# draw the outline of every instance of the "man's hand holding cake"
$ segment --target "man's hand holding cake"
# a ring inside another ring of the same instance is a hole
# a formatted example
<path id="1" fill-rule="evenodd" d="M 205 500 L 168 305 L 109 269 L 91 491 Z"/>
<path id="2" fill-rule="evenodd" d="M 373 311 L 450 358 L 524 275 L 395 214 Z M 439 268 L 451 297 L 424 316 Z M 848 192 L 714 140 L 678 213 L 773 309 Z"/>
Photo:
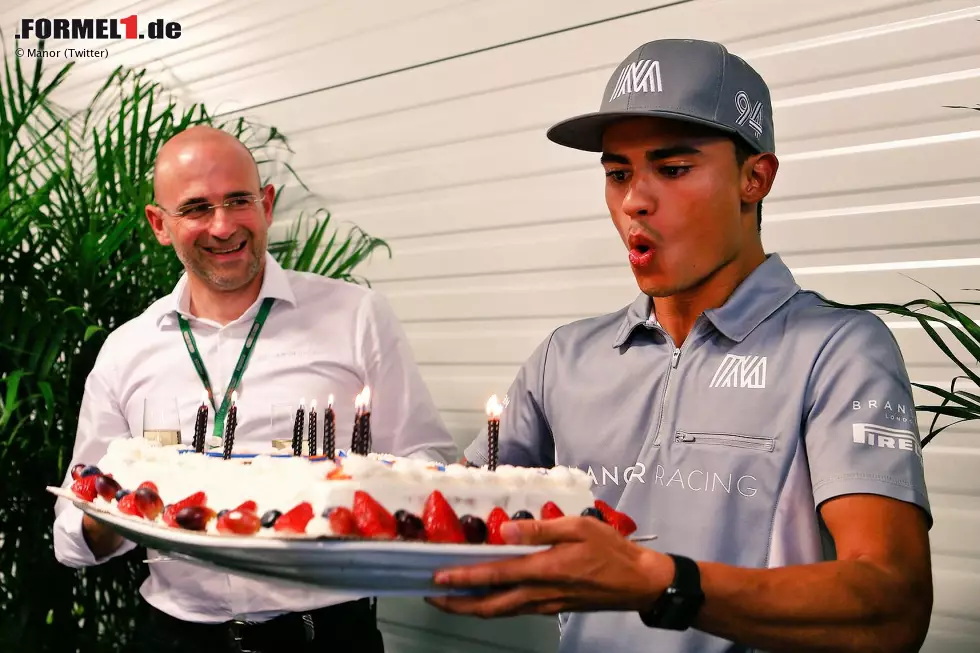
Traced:
<path id="1" fill-rule="evenodd" d="M 433 597 L 426 601 L 448 612 L 486 617 L 500 617 L 524 614 L 555 614 L 568 611 L 647 610 L 653 605 L 672 579 L 670 558 L 628 540 L 614 524 L 623 517 L 614 516 L 608 521 L 579 517 L 562 517 L 549 520 L 511 521 L 500 527 L 500 535 L 504 543 L 512 545 L 549 546 L 548 550 L 522 557 L 470 567 L 440 570 L 433 578 L 437 585 L 462 589 L 504 588 L 490 594 L 477 597 Z"/>

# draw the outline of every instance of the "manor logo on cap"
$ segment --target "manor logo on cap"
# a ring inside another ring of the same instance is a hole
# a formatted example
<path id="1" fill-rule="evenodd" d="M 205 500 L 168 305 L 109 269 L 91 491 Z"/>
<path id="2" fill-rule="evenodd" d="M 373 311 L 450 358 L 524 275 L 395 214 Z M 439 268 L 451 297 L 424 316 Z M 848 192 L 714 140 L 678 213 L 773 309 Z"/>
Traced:
<path id="1" fill-rule="evenodd" d="M 642 92 L 649 92 L 656 93 L 663 92 L 663 88 L 660 71 L 660 64 L 658 60 L 639 60 L 624 67 L 615 85 L 608 101 L 611 102 L 624 95 Z"/>

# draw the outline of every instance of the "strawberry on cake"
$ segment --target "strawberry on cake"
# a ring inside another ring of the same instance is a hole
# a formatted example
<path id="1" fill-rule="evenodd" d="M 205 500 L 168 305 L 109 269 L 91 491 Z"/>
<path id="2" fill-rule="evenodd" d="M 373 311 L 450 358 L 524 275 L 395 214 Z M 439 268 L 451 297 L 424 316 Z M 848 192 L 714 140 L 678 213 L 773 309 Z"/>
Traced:
<path id="1" fill-rule="evenodd" d="M 421 541 L 439 543 L 502 544 L 498 530 L 503 521 L 521 519 L 550 519 L 568 515 L 587 515 L 608 522 L 626 536 L 637 528 L 629 517 L 592 498 L 590 477 L 580 469 L 564 467 L 547 469 L 501 466 L 494 469 L 447 465 L 377 453 L 357 454 L 339 451 L 334 459 L 268 452 L 244 454 L 228 459 L 137 438 L 113 441 L 104 457 L 95 466 L 77 465 L 72 471 L 72 493 L 99 508 L 171 528 L 210 534 L 284 538 L 339 537 Z"/>

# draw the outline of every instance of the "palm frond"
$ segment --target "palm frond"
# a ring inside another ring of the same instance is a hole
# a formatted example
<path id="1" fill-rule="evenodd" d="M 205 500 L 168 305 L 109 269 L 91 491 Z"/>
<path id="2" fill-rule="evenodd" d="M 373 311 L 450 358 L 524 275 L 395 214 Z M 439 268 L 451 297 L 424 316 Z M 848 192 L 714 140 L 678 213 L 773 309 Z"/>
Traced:
<path id="1" fill-rule="evenodd" d="M 339 231 L 335 229 L 328 240 L 324 241 L 333 216 L 325 209 L 318 209 L 311 218 L 301 214 L 290 226 L 285 238 L 270 244 L 269 250 L 282 265 L 296 270 L 312 272 L 319 275 L 371 286 L 366 280 L 357 278 L 352 274 L 353 270 L 368 260 L 375 251 L 383 249 L 391 256 L 391 247 L 383 240 L 370 235 L 355 225 L 351 227 L 345 236 L 339 238 Z M 310 226 L 310 231 L 304 238 L 301 234 L 302 228 Z"/>

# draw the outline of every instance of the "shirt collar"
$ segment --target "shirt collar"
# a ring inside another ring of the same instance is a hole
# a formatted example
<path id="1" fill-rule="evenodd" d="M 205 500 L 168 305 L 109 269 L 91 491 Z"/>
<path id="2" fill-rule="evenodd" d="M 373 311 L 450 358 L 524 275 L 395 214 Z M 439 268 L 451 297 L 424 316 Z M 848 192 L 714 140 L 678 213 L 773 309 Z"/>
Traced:
<path id="1" fill-rule="evenodd" d="M 265 266 L 262 283 L 256 302 L 246 311 L 245 315 L 253 311 L 265 298 L 270 297 L 287 302 L 295 307 L 297 301 L 293 292 L 286 272 L 271 254 L 265 252 Z M 177 282 L 173 290 L 162 302 L 162 310 L 157 319 L 158 327 L 167 319 L 175 322 L 177 313 L 190 317 L 190 294 L 187 281 L 186 271 Z"/>
<path id="2" fill-rule="evenodd" d="M 735 290 L 722 306 L 704 311 L 705 317 L 724 335 L 733 341 L 740 342 L 760 324 L 777 310 L 800 290 L 790 270 L 783 262 L 778 254 L 770 254 Z M 614 347 L 620 347 L 639 325 L 653 321 L 652 298 L 641 293 L 628 308 L 615 340 Z"/>
<path id="3" fill-rule="evenodd" d="M 626 308 L 626 314 L 617 333 L 613 347 L 617 348 L 626 342 L 636 328 L 642 324 L 652 321 L 652 298 L 642 293 Z"/>

